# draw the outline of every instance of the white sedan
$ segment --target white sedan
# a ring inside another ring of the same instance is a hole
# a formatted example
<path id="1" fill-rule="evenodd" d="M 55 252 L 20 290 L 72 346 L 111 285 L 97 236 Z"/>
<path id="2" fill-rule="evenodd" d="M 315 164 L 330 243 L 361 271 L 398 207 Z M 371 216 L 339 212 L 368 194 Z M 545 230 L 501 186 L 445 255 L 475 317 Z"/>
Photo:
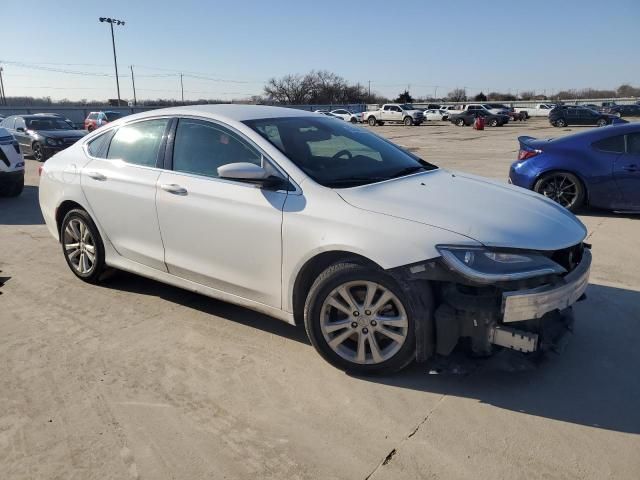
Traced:
<path id="1" fill-rule="evenodd" d="M 309 112 L 279 107 L 236 105 L 205 105 L 152 110 L 108 123 L 44 163 L 40 183 L 40 203 L 45 222 L 75 277 L 97 284 L 108 267 L 127 271 L 262 312 L 292 324 L 303 323 L 313 346 L 328 362 L 344 370 L 364 374 L 396 372 L 414 360 L 423 361 L 436 354 L 448 355 L 460 340 L 479 356 L 504 347 L 533 353 L 552 341 L 540 334 L 570 321 L 570 305 L 579 299 L 587 285 L 591 255 L 583 242 L 587 230 L 571 213 L 539 194 L 474 176 L 443 170 L 365 129 Z"/>
<path id="2" fill-rule="evenodd" d="M 25 164 L 18 142 L 7 129 L 0 127 L 0 197 L 14 197 L 20 195 L 24 188 Z"/>
<path id="3" fill-rule="evenodd" d="M 345 109 L 338 109 L 330 111 L 332 114 L 352 123 L 362 123 L 363 119 L 362 113 L 353 113 Z"/>
<path id="4" fill-rule="evenodd" d="M 446 110 L 436 109 L 429 109 L 424 111 L 424 115 L 426 120 L 431 121 L 440 121 L 447 120 L 449 115 Z"/>

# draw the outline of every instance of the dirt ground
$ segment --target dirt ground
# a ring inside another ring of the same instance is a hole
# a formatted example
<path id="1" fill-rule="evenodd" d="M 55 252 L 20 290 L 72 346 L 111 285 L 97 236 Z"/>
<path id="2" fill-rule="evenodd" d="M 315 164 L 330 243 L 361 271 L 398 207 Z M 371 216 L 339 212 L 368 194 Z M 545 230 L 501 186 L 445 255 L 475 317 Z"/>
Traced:
<path id="1" fill-rule="evenodd" d="M 437 370 L 438 365 L 416 365 L 397 375 L 383 378 L 353 378 L 329 366 L 313 351 L 302 330 L 263 315 L 125 273 L 118 273 L 101 286 L 86 285 L 75 278 L 66 266 L 60 247 L 45 230 L 37 201 L 37 162 L 28 160 L 28 185 L 20 198 L 0 200 L 0 338 L 0 479 L 312 479 L 503 479 L 640 479 L 640 218 L 596 211 L 580 215 L 590 232 L 594 262 L 587 300 L 576 305 L 576 329 L 563 352 L 534 366 L 505 355 L 474 362 L 456 359 Z M 554 130 L 545 121 L 531 121 L 480 131 L 434 122 L 420 127 L 384 126 L 375 130 L 438 165 L 504 180 L 517 153 L 517 135 L 558 136 L 577 129 Z"/>

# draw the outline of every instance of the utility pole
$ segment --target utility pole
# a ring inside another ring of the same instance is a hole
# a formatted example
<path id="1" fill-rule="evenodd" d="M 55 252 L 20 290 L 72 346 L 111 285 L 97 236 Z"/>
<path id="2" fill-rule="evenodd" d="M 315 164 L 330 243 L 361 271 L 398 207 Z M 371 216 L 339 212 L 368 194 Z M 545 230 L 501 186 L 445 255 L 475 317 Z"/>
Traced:
<path id="1" fill-rule="evenodd" d="M 4 68 L 0 66 L 0 101 L 5 107 L 7 103 L 6 98 L 3 82 L 2 73 Z"/>
<path id="2" fill-rule="evenodd" d="M 368 95 L 370 101 L 371 93 L 371 80 L 369 80 L 368 83 Z"/>
<path id="3" fill-rule="evenodd" d="M 184 96 L 183 79 L 183 75 L 184 74 L 180 73 L 180 77 L 181 91 L 182 103 L 184 106 Z"/>
<path id="4" fill-rule="evenodd" d="M 119 81 L 117 63 L 116 51 L 114 33 L 113 26 L 114 24 L 119 25 L 125 25 L 125 22 L 120 20 L 104 17 L 100 17 L 99 20 L 101 22 L 105 22 L 109 23 L 111 31 L 114 61 L 116 80 L 117 88 L 118 106 L 120 106 L 121 100 L 120 96 Z"/>
<path id="5" fill-rule="evenodd" d="M 133 69 L 133 65 L 130 66 L 131 71 L 131 75 L 133 91 L 134 101 L 134 106 L 137 106 L 137 101 L 135 85 L 134 73 Z"/>

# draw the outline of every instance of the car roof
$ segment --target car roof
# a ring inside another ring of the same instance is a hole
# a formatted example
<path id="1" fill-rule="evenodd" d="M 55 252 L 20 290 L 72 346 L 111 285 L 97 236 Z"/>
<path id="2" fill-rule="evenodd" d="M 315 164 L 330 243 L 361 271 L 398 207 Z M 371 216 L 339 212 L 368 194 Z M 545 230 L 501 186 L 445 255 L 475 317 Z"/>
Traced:
<path id="1" fill-rule="evenodd" d="M 598 128 L 595 128 L 552 139 L 552 143 L 559 143 L 577 141 L 591 142 L 617 135 L 622 135 L 640 132 L 640 123 L 635 122 L 625 123 L 626 124 L 611 125 Z"/>
<path id="2" fill-rule="evenodd" d="M 315 116 L 315 113 L 299 109 L 269 106 L 255 105 L 221 104 L 214 105 L 200 105 L 173 107 L 152 110 L 125 117 L 121 120 L 127 121 L 134 120 L 164 115 L 182 115 L 205 116 L 220 120 L 242 122 L 248 120 L 271 118 L 277 118 Z"/>

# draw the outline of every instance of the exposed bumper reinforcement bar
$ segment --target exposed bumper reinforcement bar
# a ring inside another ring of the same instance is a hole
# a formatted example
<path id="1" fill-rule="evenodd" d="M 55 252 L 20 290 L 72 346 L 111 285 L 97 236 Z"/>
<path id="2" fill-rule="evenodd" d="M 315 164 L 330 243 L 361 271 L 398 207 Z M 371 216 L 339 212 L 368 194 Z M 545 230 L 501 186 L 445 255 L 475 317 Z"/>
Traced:
<path id="1" fill-rule="evenodd" d="M 554 310 L 562 310 L 572 305 L 582 296 L 588 284 L 592 256 L 589 250 L 585 249 L 580 263 L 577 268 L 564 277 L 564 283 L 558 286 L 545 286 L 527 290 L 521 290 L 503 293 L 502 304 L 503 322 L 507 323 L 540 318 L 545 314 Z"/>
<path id="2" fill-rule="evenodd" d="M 538 342 L 539 336 L 535 333 L 527 332 L 507 327 L 497 326 L 493 326 L 489 333 L 489 339 L 490 343 L 525 353 L 533 352 L 538 349 Z"/>

